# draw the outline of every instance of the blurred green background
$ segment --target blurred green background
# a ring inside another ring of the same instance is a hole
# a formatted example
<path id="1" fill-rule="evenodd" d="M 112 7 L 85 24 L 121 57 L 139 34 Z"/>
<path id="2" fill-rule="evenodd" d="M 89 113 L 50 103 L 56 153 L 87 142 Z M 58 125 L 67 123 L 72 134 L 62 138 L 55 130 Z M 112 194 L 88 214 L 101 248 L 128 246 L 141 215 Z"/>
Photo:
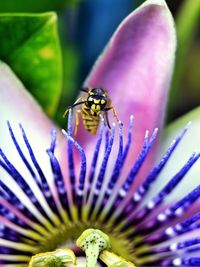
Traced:
<path id="1" fill-rule="evenodd" d="M 7 0 L 5 1 L 0 1 L 0 12 L 2 16 L 0 20 L 0 35 L 6 33 L 1 28 L 1 24 L 5 27 L 6 23 L 5 16 L 10 16 L 16 13 L 37 13 L 55 11 L 58 17 L 58 21 L 54 22 L 51 12 L 39 18 L 36 24 L 34 17 L 29 19 L 30 25 L 28 30 L 24 36 L 19 36 L 19 38 L 24 38 L 31 35 L 31 43 L 38 42 L 38 40 L 35 36 L 35 31 L 38 26 L 41 30 L 49 24 L 49 35 L 45 37 L 46 42 L 49 42 L 49 38 L 52 38 L 51 47 L 56 55 L 51 62 L 51 73 L 40 79 L 38 83 L 33 80 L 31 91 L 49 115 L 60 125 L 65 125 L 62 115 L 66 107 L 73 102 L 82 84 L 95 60 L 102 50 L 112 34 L 123 18 L 144 1 L 140 0 L 44 0 L 40 1 L 24 0 Z M 167 122 L 169 122 L 199 105 L 200 101 L 200 22 L 200 0 L 166 0 L 167 3 L 175 19 L 178 33 L 178 44 L 176 64 L 169 101 Z M 5 60 L 14 70 L 22 80 L 28 89 L 30 85 L 25 82 L 30 78 L 25 74 L 21 74 L 21 64 L 27 62 L 27 58 L 19 59 L 18 56 L 19 52 L 16 44 L 6 53 L 0 52 L 1 60 Z M 38 91 L 33 89 L 38 86 L 39 90 L 48 90 L 49 85 L 50 91 L 49 104 L 45 106 L 45 101 Z M 17 37 L 18 31 L 14 17 L 13 24 Z M 32 44 L 29 44 L 29 51 L 25 50 L 25 55 L 30 52 L 30 48 Z M 17 25 L 23 25 L 24 22 L 18 21 Z M 50 79 L 50 77 L 55 74 L 55 79 Z M 58 37 L 57 35 L 55 27 L 58 27 Z M 62 85 L 58 80 L 62 78 Z M 53 88 L 58 88 L 54 93 Z M 112 16 L 110 16 L 110 10 L 112 10 Z M 45 52 L 49 50 L 45 46 Z M 53 103 L 51 99 L 57 99 Z M 43 66 L 42 58 L 40 64 Z M 2 50 L 2 45 L 0 45 L 0 50 Z M 9 33 L 7 38 L 10 40 Z M 40 26 L 37 25 L 40 20 Z"/>

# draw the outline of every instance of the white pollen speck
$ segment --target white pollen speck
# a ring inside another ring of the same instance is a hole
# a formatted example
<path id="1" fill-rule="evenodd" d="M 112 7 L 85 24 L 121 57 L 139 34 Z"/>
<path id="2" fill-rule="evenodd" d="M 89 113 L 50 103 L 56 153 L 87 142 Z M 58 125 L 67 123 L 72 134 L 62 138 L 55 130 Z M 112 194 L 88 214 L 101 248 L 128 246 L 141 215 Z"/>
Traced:
<path id="1" fill-rule="evenodd" d="M 180 258 L 177 258 L 173 260 L 174 267 L 175 266 L 180 266 L 182 263 Z"/>
<path id="2" fill-rule="evenodd" d="M 62 128 L 62 133 L 66 135 L 68 133 L 63 129 Z"/>
<path id="3" fill-rule="evenodd" d="M 176 243 L 172 243 L 174 244 L 170 245 L 170 250 L 172 251 L 176 251 L 177 249 L 177 244 Z"/>
<path id="4" fill-rule="evenodd" d="M 135 194 L 134 192 L 133 199 L 135 202 L 139 202 L 141 200 L 141 196 L 136 192 Z"/>
<path id="5" fill-rule="evenodd" d="M 97 195 L 99 194 L 99 189 L 96 189 L 95 187 L 94 194 Z"/>
<path id="6" fill-rule="evenodd" d="M 83 190 L 78 189 L 77 191 L 77 195 L 80 196 L 84 195 L 83 194 Z"/>
<path id="7" fill-rule="evenodd" d="M 147 139 L 149 134 L 149 132 L 150 131 L 146 130 L 145 135 L 145 139 Z"/>
<path id="8" fill-rule="evenodd" d="M 172 227 L 168 227 L 165 231 L 165 233 L 169 236 L 174 236 L 175 234 L 175 233 Z"/>
<path id="9" fill-rule="evenodd" d="M 18 210 L 19 209 L 21 208 L 22 210 L 23 206 L 21 202 L 18 206 Z"/>
<path id="10" fill-rule="evenodd" d="M 183 227 L 179 224 L 178 223 L 175 227 L 177 231 L 178 229 L 178 231 L 182 230 Z"/>
<path id="11" fill-rule="evenodd" d="M 112 192 L 112 190 L 108 188 L 106 191 L 106 192 L 109 196 Z"/>
<path id="12" fill-rule="evenodd" d="M 121 197 L 125 197 L 126 195 L 126 191 L 124 189 L 120 189 L 119 194 Z"/>
<path id="13" fill-rule="evenodd" d="M 154 201 L 149 201 L 147 204 L 147 208 L 149 209 L 153 209 L 155 205 Z"/>
<path id="14" fill-rule="evenodd" d="M 157 133 L 158 132 L 158 128 L 155 128 L 154 132 Z"/>
<path id="15" fill-rule="evenodd" d="M 142 186 L 139 187 L 139 191 L 141 194 L 145 193 L 144 187 Z"/>
<path id="16" fill-rule="evenodd" d="M 172 213 L 170 209 L 166 209 L 165 214 L 167 215 L 171 215 L 171 213 Z"/>
<path id="17" fill-rule="evenodd" d="M 157 217 L 158 220 L 161 221 L 165 221 L 166 219 L 166 215 L 164 213 L 160 213 Z"/>
<path id="18" fill-rule="evenodd" d="M 175 212 L 176 215 L 182 215 L 183 211 L 184 211 L 182 207 L 178 208 Z"/>
<path id="19" fill-rule="evenodd" d="M 45 197 L 50 197 L 52 195 L 50 191 L 48 191 L 44 193 Z"/>
<path id="20" fill-rule="evenodd" d="M 175 145 L 174 144 L 176 141 L 174 138 L 171 143 L 171 145 Z"/>

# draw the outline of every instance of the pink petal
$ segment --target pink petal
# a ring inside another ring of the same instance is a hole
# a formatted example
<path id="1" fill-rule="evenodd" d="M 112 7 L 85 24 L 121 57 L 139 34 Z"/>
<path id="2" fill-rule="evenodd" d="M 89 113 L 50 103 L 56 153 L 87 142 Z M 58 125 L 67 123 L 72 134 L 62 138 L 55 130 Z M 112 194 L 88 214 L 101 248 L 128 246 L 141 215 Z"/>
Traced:
<path id="1" fill-rule="evenodd" d="M 157 127 L 162 129 L 166 105 L 167 96 L 172 73 L 176 44 L 176 39 L 173 19 L 164 0 L 148 0 L 127 17 L 121 24 L 114 34 L 102 55 L 98 60 L 91 73 L 86 81 L 85 86 L 92 87 L 100 86 L 107 89 L 113 105 L 116 109 L 120 120 L 124 123 L 124 132 L 126 132 L 128 125 L 129 116 L 133 114 L 135 119 L 134 134 L 134 142 L 129 159 L 133 161 L 141 147 L 146 128 L 152 133 L 153 129 Z M 83 146 L 90 152 L 94 142 L 94 138 L 81 127 L 79 131 L 78 137 Z M 110 110 L 110 122 L 115 121 Z M 149 157 L 148 164 L 152 161 Z"/>
<path id="2" fill-rule="evenodd" d="M 17 167 L 18 171 L 29 181 L 30 174 L 21 159 L 10 137 L 7 125 L 7 119 L 10 122 L 19 143 L 22 148 L 23 152 L 29 161 L 30 163 L 31 161 L 29 154 L 22 138 L 18 123 L 22 124 L 25 130 L 36 157 L 36 158 L 53 189 L 52 178 L 52 173 L 50 164 L 46 149 L 50 147 L 51 138 L 50 134 L 52 128 L 56 126 L 50 121 L 36 102 L 31 96 L 18 79 L 6 64 L 0 62 L 0 98 L 1 102 L 0 107 L 0 146 L 13 165 Z M 63 170 L 65 177 L 69 177 L 65 168 L 66 164 L 66 142 L 64 136 L 58 133 L 58 146 L 56 150 L 58 157 L 62 159 L 60 164 L 64 166 Z M 0 168 L 0 173 L 1 179 L 9 183 L 11 182 L 7 173 Z M 62 157 L 63 153 L 65 153 L 65 157 Z M 61 163 L 65 160 L 64 164 Z M 22 192 L 18 192 L 19 195 Z"/>

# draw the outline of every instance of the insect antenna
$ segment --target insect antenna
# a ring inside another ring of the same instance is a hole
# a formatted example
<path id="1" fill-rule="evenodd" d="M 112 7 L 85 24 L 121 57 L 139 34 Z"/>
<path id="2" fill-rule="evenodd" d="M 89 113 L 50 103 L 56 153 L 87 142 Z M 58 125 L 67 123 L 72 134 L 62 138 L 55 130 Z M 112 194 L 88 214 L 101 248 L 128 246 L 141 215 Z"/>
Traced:
<path id="1" fill-rule="evenodd" d="M 90 88 L 85 87 L 84 88 L 80 88 L 80 92 L 81 91 L 88 93 L 89 89 Z"/>
<path id="2" fill-rule="evenodd" d="M 82 101 L 75 103 L 67 108 L 64 113 L 63 116 L 64 117 L 67 115 L 68 111 L 78 105 L 79 105 L 83 104 L 87 102 L 87 100 L 83 100 L 85 101 Z"/>

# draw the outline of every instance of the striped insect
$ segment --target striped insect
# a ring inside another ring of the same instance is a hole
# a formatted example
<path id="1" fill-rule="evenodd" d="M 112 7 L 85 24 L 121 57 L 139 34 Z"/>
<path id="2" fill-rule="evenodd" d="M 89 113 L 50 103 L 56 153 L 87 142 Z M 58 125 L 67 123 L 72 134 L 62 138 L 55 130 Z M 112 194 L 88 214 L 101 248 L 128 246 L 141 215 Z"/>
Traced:
<path id="1" fill-rule="evenodd" d="M 65 117 L 68 111 L 76 106 L 81 105 L 81 108 L 76 110 L 76 119 L 75 134 L 76 134 L 79 123 L 79 114 L 81 115 L 84 127 L 88 131 L 92 134 L 96 134 L 100 121 L 101 114 L 104 118 L 105 122 L 110 129 L 110 125 L 107 112 L 110 110 L 112 110 L 115 117 L 116 117 L 117 121 L 119 121 L 115 108 L 112 106 L 110 98 L 109 98 L 107 93 L 103 88 L 97 87 L 95 88 L 84 88 L 80 90 L 86 93 L 87 93 L 87 97 L 81 97 L 76 100 L 75 103 L 67 108 L 63 116 Z"/>

